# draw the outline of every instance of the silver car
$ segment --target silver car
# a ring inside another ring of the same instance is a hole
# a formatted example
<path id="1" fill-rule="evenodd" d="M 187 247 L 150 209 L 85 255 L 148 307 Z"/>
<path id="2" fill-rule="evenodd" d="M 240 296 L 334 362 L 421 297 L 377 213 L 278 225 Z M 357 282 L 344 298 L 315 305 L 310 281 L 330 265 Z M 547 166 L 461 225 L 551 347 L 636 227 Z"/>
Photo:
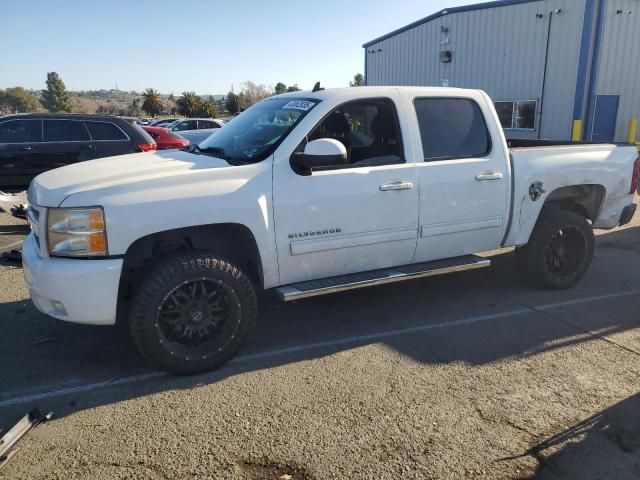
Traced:
<path id="1" fill-rule="evenodd" d="M 187 139 L 193 144 L 197 144 L 204 140 L 217 130 L 225 125 L 224 121 L 219 119 L 205 118 L 189 118 L 185 119 L 177 120 L 167 125 L 163 125 L 163 127 L 167 128 L 183 137 Z"/>

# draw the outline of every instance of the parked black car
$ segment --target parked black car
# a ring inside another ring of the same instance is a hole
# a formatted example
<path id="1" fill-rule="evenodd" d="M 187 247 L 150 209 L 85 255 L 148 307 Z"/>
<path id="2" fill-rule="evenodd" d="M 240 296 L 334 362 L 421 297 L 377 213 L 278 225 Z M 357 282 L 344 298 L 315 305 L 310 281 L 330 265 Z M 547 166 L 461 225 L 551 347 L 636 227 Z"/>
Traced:
<path id="1" fill-rule="evenodd" d="M 118 117 L 74 114 L 20 114 L 0 117 L 0 190 L 26 189 L 33 178 L 43 172 L 66 165 L 92 159 L 156 149 L 155 141 L 140 127 Z"/>

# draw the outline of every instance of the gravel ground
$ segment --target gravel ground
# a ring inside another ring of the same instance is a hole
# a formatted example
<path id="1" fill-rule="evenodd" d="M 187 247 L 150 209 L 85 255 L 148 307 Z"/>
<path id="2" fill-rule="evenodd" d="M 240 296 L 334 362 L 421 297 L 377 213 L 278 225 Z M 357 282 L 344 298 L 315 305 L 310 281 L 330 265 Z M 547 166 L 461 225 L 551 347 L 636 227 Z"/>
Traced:
<path id="1" fill-rule="evenodd" d="M 54 411 L 56 419 L 35 429 L 20 445 L 20 451 L 0 473 L 1 479 L 362 479 L 368 478 L 475 479 L 640 479 L 640 284 L 640 222 L 637 217 L 629 227 L 600 234 L 593 268 L 579 286 L 564 292 L 537 291 L 522 283 L 514 269 L 512 252 L 495 253 L 493 268 L 282 304 L 267 293 L 260 296 L 261 317 L 255 337 L 239 358 L 217 372 L 194 377 L 175 377 L 147 370 L 120 329 L 64 324 L 38 314 L 29 302 L 19 265 L 0 262 L 0 357 L 3 367 L 0 377 L 0 429 L 8 428 L 33 406 Z M 0 245 L 13 230 L 0 215 Z"/>

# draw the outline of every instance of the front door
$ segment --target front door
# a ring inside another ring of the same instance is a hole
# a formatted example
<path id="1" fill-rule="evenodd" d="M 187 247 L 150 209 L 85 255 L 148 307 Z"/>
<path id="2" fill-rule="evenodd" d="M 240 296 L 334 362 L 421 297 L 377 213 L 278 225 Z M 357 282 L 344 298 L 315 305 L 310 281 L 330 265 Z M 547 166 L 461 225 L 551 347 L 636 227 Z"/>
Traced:
<path id="1" fill-rule="evenodd" d="M 292 152 L 279 149 L 274 160 L 274 215 L 280 277 L 281 284 L 370 270 L 411 263 L 415 250 L 417 234 L 418 202 L 417 176 L 415 164 L 404 148 L 405 141 L 400 133 L 397 114 L 398 98 L 374 98 L 344 104 L 327 115 L 307 135 L 308 142 L 320 138 L 332 138 L 344 143 L 348 153 L 347 163 L 319 170 L 301 171 L 290 158 Z"/>
<path id="2" fill-rule="evenodd" d="M 417 162 L 420 192 L 420 229 L 415 261 L 427 261 L 435 259 L 456 257 L 496 248 L 500 245 L 506 229 L 510 201 L 509 194 L 509 163 L 505 155 L 505 146 L 497 142 L 492 145 L 491 138 L 497 139 L 502 138 L 497 129 L 495 122 L 490 122 L 494 131 L 490 131 L 484 119 L 482 105 L 485 112 L 490 112 L 490 108 L 484 97 L 478 94 L 476 98 L 415 98 L 413 102 L 414 116 L 420 136 L 415 150 L 422 150 L 422 161 Z"/>
<path id="3" fill-rule="evenodd" d="M 597 95 L 596 98 L 593 124 L 592 135 L 592 141 L 599 142 L 613 142 L 615 137 L 616 124 L 619 101 L 619 95 Z"/>

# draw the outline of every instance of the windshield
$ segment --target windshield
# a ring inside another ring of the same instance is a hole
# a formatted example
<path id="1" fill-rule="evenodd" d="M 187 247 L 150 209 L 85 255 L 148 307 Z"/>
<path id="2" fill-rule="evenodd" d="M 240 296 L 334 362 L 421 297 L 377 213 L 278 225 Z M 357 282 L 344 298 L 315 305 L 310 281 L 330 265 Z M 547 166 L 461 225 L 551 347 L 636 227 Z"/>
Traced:
<path id="1" fill-rule="evenodd" d="M 267 99 L 256 104 L 239 115 L 214 134 L 203 141 L 198 146 L 198 150 L 203 153 L 208 153 L 228 160 L 253 163 L 261 161 L 271 154 L 303 117 L 320 102 L 316 99 L 311 99 L 287 97 Z"/>

